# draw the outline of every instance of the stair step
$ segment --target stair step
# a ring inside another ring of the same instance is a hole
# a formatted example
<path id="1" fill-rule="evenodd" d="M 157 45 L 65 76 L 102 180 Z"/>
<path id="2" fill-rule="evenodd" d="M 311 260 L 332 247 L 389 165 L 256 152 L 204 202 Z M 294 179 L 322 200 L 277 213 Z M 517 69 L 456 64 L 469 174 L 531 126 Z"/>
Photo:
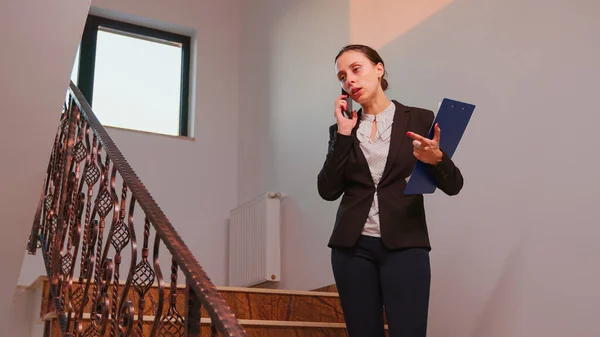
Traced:
<path id="1" fill-rule="evenodd" d="M 348 337 L 347 333 L 345 329 L 345 324 L 339 323 L 301 322 L 285 321 L 240 320 L 239 321 L 246 331 L 248 337 L 340 337 Z M 143 328 L 143 336 L 150 336 L 154 317 L 150 316 L 144 316 Z M 210 337 L 210 319 L 202 318 L 201 337 Z M 59 324 L 57 319 L 51 319 L 52 327 L 50 337 L 61 337 Z M 82 326 L 83 332 L 90 325 L 90 314 L 85 314 Z M 104 335 L 99 337 L 110 337 L 110 329 L 108 328 Z M 159 329 L 159 336 L 169 334 L 161 334 Z M 179 334 L 173 334 L 178 336 Z"/>
<path id="2" fill-rule="evenodd" d="M 279 290 L 277 289 L 222 287 L 216 287 L 239 320 L 244 320 L 333 323 L 344 323 L 343 315 L 337 293 L 328 292 Z M 155 314 L 158 297 L 158 286 L 153 286 L 145 296 L 143 316 L 151 316 Z M 176 307 L 180 313 L 185 312 L 185 287 L 181 285 L 177 287 L 176 302 Z M 42 317 L 53 310 L 48 310 L 48 302 L 49 284 L 46 278 L 43 285 Z M 139 296 L 134 291 L 130 291 L 128 298 L 133 301 L 136 317 L 139 310 Z M 163 313 L 167 313 L 170 298 L 169 287 L 165 287 L 164 296 Z M 83 312 L 90 313 L 93 303 L 89 302 Z M 201 317 L 208 317 L 206 311 L 202 309 Z M 72 286 L 74 290 L 79 286 L 75 281 Z M 123 287 L 120 285 L 118 294 L 122 293 Z M 108 291 L 112 293 L 112 288 Z"/>
<path id="3" fill-rule="evenodd" d="M 338 296 L 336 293 L 289 291 L 279 291 L 258 289 L 236 288 L 218 288 L 225 300 L 239 319 L 266 320 L 289 321 L 303 321 L 337 323 L 344 323 L 344 320 Z M 202 317 L 208 317 L 204 313 Z"/>

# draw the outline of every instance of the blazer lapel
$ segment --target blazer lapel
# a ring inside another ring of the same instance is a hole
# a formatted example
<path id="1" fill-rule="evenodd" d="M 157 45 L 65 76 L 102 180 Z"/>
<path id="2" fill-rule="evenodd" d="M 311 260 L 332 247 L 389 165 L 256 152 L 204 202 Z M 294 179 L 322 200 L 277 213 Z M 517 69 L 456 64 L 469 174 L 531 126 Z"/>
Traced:
<path id="1" fill-rule="evenodd" d="M 394 115 L 394 119 L 392 125 L 392 131 L 388 156 L 381 180 L 383 181 L 389 173 L 392 167 L 398 153 L 404 143 L 407 139 L 406 133 L 408 129 L 410 119 L 409 108 L 394 100 L 392 100 L 396 107 L 396 111 Z"/>
<path id="2" fill-rule="evenodd" d="M 356 125 L 355 126 L 352 131 L 352 136 L 354 139 L 353 145 L 354 147 L 359 161 L 363 163 L 369 173 L 369 177 L 370 176 L 370 172 L 368 163 L 361 148 L 360 147 L 360 141 L 358 140 L 357 133 L 359 126 L 360 122 L 360 116 L 362 112 L 362 107 L 358 112 L 359 118 Z"/>

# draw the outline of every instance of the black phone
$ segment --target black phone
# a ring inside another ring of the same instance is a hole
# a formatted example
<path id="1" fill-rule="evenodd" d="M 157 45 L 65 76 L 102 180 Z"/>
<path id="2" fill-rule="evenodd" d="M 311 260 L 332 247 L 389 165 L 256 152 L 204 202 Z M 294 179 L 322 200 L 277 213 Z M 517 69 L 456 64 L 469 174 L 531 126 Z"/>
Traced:
<path id="1" fill-rule="evenodd" d="M 347 118 L 351 119 L 352 117 L 352 110 L 353 112 L 352 105 L 353 101 L 349 94 L 342 88 L 341 91 L 343 95 L 347 95 L 345 99 L 347 103 L 347 109 L 343 109 L 343 111 Z"/>

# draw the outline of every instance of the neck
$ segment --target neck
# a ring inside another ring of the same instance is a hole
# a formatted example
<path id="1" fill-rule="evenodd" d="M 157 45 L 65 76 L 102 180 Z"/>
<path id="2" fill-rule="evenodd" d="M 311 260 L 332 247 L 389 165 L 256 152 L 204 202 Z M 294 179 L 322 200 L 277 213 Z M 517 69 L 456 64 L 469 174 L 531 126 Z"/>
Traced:
<path id="1" fill-rule="evenodd" d="M 363 111 L 365 114 L 376 115 L 384 111 L 391 103 L 391 102 L 385 95 L 381 90 L 371 101 L 362 105 Z"/>

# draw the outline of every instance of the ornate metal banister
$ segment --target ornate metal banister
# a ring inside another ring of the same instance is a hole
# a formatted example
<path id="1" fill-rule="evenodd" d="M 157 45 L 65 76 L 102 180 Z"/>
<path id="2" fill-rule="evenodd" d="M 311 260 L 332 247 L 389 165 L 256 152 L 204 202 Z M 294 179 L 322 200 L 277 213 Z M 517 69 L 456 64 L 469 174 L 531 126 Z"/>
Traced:
<path id="1" fill-rule="evenodd" d="M 212 336 L 247 336 L 245 331 L 196 259 L 100 123 L 79 89 L 71 82 L 68 95 L 61 117 L 27 248 L 30 255 L 41 249 L 49 280 L 52 300 L 64 336 L 103 336 L 108 330 L 111 337 L 145 336 L 144 317 L 148 317 L 146 303 L 150 298 L 154 319 L 147 329 L 150 336 L 200 336 L 200 307 L 204 308 L 210 317 Z M 159 261 L 160 248 L 163 243 L 171 256 L 171 266 L 169 296 L 165 296 L 166 291 Z M 177 302 L 177 280 L 180 269 L 187 283 L 184 318 Z M 134 215 L 139 207 L 144 213 L 142 240 L 136 238 Z M 130 251 L 130 263 L 125 283 L 120 282 L 123 251 Z M 153 299 L 149 291 L 155 282 L 158 288 L 158 299 Z M 84 325 L 84 310 L 90 310 L 90 322 Z M 116 194 L 117 179 L 122 182 L 121 195 Z M 138 255 L 138 242 L 143 243 Z M 75 279 L 76 268 L 80 275 Z M 111 226 L 105 231 L 107 221 Z M 149 239 L 154 230 L 154 240 Z"/>

